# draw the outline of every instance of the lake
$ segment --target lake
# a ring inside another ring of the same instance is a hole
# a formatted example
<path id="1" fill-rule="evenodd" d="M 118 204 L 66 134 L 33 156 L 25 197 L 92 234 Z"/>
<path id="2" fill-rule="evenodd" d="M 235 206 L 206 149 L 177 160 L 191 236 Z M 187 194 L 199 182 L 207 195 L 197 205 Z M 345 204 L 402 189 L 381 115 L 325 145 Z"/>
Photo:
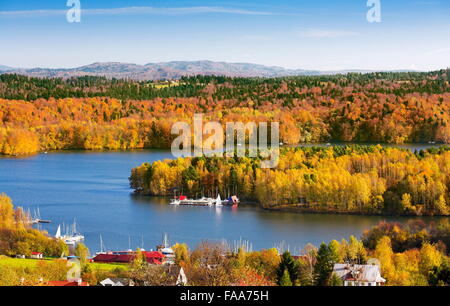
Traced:
<path id="1" fill-rule="evenodd" d="M 53 152 L 22 158 L 0 157 L 0 190 L 12 198 L 15 206 L 21 206 L 32 211 L 39 208 L 42 219 L 50 219 L 53 223 L 40 226 L 54 236 L 59 223 L 72 224 L 75 218 L 78 228 L 86 237 L 85 243 L 93 253 L 100 250 L 100 234 L 107 250 L 116 250 L 133 249 L 144 246 L 147 250 L 154 249 L 157 244 L 161 243 L 163 233 L 167 233 L 171 243 L 186 242 L 192 247 L 204 240 L 218 242 L 225 239 L 232 245 L 240 239 L 248 240 L 256 250 L 282 244 L 296 253 L 307 243 L 319 244 L 323 241 L 346 238 L 350 235 L 360 236 L 364 230 L 383 220 L 405 222 L 410 218 L 392 217 L 303 214 L 265 211 L 255 207 L 242 205 L 237 208 L 179 207 L 168 205 L 169 199 L 137 196 L 133 195 L 128 182 L 131 168 L 147 162 L 171 158 L 170 151 L 152 150 L 124 152 L 89 152 L 79 151 Z"/>

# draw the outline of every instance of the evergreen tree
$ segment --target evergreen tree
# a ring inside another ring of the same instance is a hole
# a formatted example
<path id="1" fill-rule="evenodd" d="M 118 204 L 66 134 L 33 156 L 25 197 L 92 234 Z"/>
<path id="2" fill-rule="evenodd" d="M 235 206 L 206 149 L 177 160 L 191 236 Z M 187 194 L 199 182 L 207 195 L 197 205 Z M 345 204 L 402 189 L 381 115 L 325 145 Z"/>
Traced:
<path id="1" fill-rule="evenodd" d="M 285 269 L 281 278 L 279 282 L 279 286 L 291 286 L 293 285 L 289 274 L 288 269 Z"/>
<path id="2" fill-rule="evenodd" d="M 333 287 L 339 286 L 343 286 L 343 280 L 338 276 L 334 273 L 333 272 L 330 280 L 329 286 L 335 286 Z"/>
<path id="3" fill-rule="evenodd" d="M 315 285 L 320 286 L 329 286 L 331 277 L 333 271 L 334 265 L 333 257 L 329 247 L 324 243 L 322 243 L 318 251 L 317 256 L 317 261 L 315 267 Z"/>
<path id="4" fill-rule="evenodd" d="M 278 268 L 277 273 L 278 284 L 281 285 L 281 282 L 284 277 L 285 270 L 289 273 L 289 277 L 292 284 L 295 284 L 298 278 L 299 274 L 299 262 L 295 260 L 292 256 L 289 251 L 286 251 L 282 256 L 281 261 Z"/>

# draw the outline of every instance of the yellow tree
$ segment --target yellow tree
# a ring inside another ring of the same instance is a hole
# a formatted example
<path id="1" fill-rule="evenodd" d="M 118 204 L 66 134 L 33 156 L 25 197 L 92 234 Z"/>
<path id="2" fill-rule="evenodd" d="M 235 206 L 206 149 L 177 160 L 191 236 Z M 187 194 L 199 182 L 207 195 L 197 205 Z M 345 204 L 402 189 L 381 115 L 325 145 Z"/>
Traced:
<path id="1" fill-rule="evenodd" d="M 393 259 L 394 253 L 392 249 L 391 240 L 388 236 L 383 236 L 379 241 L 376 247 L 374 254 L 375 258 L 376 258 L 380 261 L 381 267 L 382 276 L 387 279 L 388 283 L 395 279 L 396 272 Z"/>
<path id="2" fill-rule="evenodd" d="M 11 228 L 14 222 L 14 212 L 13 205 L 11 200 L 6 194 L 2 193 L 1 195 L 0 193 L 0 228 L 2 227 Z"/>
<path id="3" fill-rule="evenodd" d="M 443 258 L 442 254 L 432 245 L 429 243 L 424 243 L 421 248 L 420 253 L 420 260 L 419 267 L 420 271 L 423 275 L 427 277 L 429 272 L 434 268 L 440 266 L 442 262 Z"/>

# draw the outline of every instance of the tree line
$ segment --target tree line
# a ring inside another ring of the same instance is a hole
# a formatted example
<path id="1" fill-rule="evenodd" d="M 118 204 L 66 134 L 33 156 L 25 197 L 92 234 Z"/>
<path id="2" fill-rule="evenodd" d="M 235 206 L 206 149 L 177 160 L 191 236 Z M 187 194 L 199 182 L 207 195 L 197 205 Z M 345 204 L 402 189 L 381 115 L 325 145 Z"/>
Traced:
<path id="1" fill-rule="evenodd" d="M 431 73 L 390 73 L 352 74 L 332 76 L 308 76 L 267 79 L 253 78 L 232 78 L 207 76 L 187 77 L 176 82 L 161 86 L 154 82 L 141 82 L 93 77 L 82 77 L 65 80 L 32 78 L 16 75 L 0 75 L 0 153 L 10 155 L 28 154 L 57 149 L 115 150 L 120 149 L 169 148 L 174 136 L 170 134 L 172 123 L 180 121 L 191 123 L 194 113 L 204 113 L 205 120 L 225 122 L 281 122 L 280 138 L 286 144 L 295 145 L 300 143 L 333 141 L 394 143 L 425 142 L 450 143 L 450 87 L 448 81 L 449 69 Z"/>

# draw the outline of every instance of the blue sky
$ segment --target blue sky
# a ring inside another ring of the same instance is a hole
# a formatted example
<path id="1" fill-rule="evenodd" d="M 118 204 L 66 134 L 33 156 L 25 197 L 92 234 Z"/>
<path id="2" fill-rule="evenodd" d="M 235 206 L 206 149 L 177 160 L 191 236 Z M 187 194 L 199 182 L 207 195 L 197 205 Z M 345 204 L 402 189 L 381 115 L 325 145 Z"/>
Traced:
<path id="1" fill-rule="evenodd" d="M 247 62 L 295 68 L 328 70 L 343 69 L 407 69 L 430 70 L 450 67 L 450 0 L 381 0 L 382 23 L 369 23 L 366 18 L 368 0 L 299 0 L 188 1 L 174 0 L 164 1 L 124 0 L 81 0 L 82 14 L 81 23 L 68 23 L 66 19 L 67 0 L 6 1 L 0 1 L 0 64 L 15 67 L 75 67 L 95 62 L 116 61 L 143 64 L 151 62 L 178 60 L 207 60 L 237 62 Z"/>

